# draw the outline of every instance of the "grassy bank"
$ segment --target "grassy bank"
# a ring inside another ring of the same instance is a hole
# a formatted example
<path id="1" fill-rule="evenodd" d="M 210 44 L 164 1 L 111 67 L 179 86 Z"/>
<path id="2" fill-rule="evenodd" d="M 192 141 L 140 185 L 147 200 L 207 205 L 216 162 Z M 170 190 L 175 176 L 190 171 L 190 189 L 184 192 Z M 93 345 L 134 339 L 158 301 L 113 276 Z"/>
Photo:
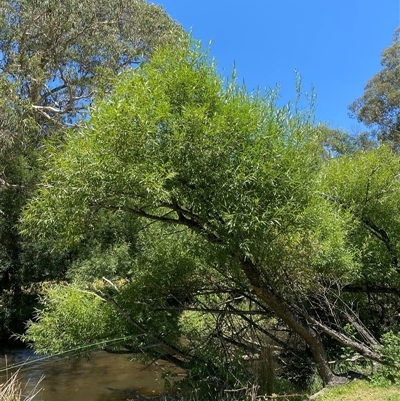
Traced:
<path id="1" fill-rule="evenodd" d="M 400 401 L 400 386 L 376 386 L 364 380 L 357 380 L 346 385 L 326 390 L 323 395 L 318 397 L 316 401 Z"/>
<path id="2" fill-rule="evenodd" d="M 240 397 L 236 397 L 233 395 L 224 393 L 218 398 L 212 398 L 221 401 L 240 401 L 263 400 L 267 401 L 271 400 L 280 401 L 305 401 L 310 399 L 318 401 L 400 401 L 400 386 L 377 386 L 363 380 L 357 380 L 345 385 L 329 389 L 325 389 L 319 396 L 296 395 L 292 394 L 286 397 L 282 394 L 274 396 L 267 396 L 265 397 L 248 394 L 246 398 Z M 195 396 L 189 396 L 183 400 L 186 401 L 196 401 L 200 399 Z"/>

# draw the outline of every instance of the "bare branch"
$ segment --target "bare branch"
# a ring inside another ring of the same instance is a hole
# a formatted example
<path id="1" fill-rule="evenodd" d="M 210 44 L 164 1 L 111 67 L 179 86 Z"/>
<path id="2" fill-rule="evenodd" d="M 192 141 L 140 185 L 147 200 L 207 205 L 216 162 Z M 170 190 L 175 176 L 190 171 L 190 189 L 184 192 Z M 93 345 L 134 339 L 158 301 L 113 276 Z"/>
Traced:
<path id="1" fill-rule="evenodd" d="M 320 329 L 325 333 L 336 340 L 340 343 L 350 348 L 369 359 L 380 363 L 385 365 L 385 361 L 383 361 L 379 353 L 364 345 L 351 339 L 344 334 L 339 332 L 317 320 L 310 316 L 306 316 L 307 320 L 314 325 Z"/>
<path id="2" fill-rule="evenodd" d="M 5 179 L 1 177 L 0 178 L 0 186 L 3 186 L 7 188 L 11 188 L 25 190 L 28 188 L 27 186 L 19 184 L 11 184 Z"/>

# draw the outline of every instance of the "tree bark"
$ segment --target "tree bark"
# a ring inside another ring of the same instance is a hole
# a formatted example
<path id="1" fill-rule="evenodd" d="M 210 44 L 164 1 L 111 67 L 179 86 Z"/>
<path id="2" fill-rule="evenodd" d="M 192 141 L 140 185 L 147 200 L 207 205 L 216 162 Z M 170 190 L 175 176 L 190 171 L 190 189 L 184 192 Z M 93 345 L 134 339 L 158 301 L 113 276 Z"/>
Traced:
<path id="1" fill-rule="evenodd" d="M 268 307 L 294 332 L 307 344 L 310 349 L 319 374 L 325 386 L 334 385 L 346 381 L 346 379 L 335 375 L 330 368 L 324 346 L 318 333 L 313 328 L 302 323 L 278 298 L 262 279 L 261 274 L 257 267 L 247 258 L 240 257 L 243 270 L 251 285 L 256 295 L 265 302 Z"/>

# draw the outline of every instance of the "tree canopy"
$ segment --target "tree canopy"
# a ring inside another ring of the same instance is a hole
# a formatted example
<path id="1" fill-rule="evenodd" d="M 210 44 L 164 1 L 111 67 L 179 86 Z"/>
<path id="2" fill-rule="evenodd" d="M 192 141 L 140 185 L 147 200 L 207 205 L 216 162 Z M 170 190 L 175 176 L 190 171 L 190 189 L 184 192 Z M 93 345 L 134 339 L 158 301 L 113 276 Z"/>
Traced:
<path id="1" fill-rule="evenodd" d="M 105 245 L 98 233 L 105 221 L 121 220 L 131 227 L 131 234 L 123 237 L 130 250 L 131 266 L 122 275 L 117 262 L 113 271 L 97 269 L 99 257 L 92 253 L 91 261 L 80 261 L 72 275 L 77 291 L 88 290 L 112 307 L 130 328 L 125 334 L 135 332 L 144 342 L 156 339 L 172 352 L 187 357 L 196 351 L 183 351 L 178 340 L 183 329 L 187 338 L 192 334 L 199 335 L 185 311 L 207 311 L 218 316 L 208 332 L 214 340 L 247 353 L 254 346 L 239 335 L 242 330 L 269 336 L 282 343 L 268 324 L 272 316 L 304 342 L 325 384 L 340 380 L 331 370 L 322 337 L 326 336 L 373 360 L 383 361 L 376 348 L 379 344 L 351 308 L 353 291 L 384 282 L 385 277 L 397 277 L 397 232 L 389 227 L 390 215 L 398 209 L 398 158 L 384 147 L 369 152 L 361 151 L 354 161 L 349 157 L 327 160 L 324 148 L 326 130 L 313 122 L 312 115 L 293 104 L 277 106 L 276 92 L 250 93 L 245 88 L 218 76 L 214 62 L 195 44 L 189 40 L 178 49 L 166 46 L 157 50 L 150 61 L 120 76 L 117 84 L 109 95 L 96 101 L 84 128 L 66 134 L 64 147 L 48 159 L 43 183 L 24 212 L 23 232 L 60 251 L 83 243 L 94 235 Z M 44 340 L 37 331 L 46 323 L 46 316 L 58 316 L 57 308 L 44 309 L 40 322 L 31 324 L 27 336 L 40 344 Z M 219 324 L 227 321 L 220 305 L 233 305 L 233 294 L 240 295 L 242 306 L 231 309 L 237 320 L 229 320 L 229 332 Z M 164 335 L 155 337 L 152 317 L 156 310 Z M 360 338 L 355 339 L 344 330 L 347 323 L 353 325 Z M 246 313 L 260 313 L 266 321 L 251 320 Z M 159 297 L 147 289 L 153 284 L 158 290 Z M 62 342 L 62 333 L 54 332 L 52 336 Z M 343 181 L 349 169 L 350 162 L 353 175 Z M 204 293 L 214 295 L 205 302 Z M 170 308 L 172 300 L 176 300 L 175 308 Z M 392 190 L 384 190 L 389 182 Z M 380 160 L 393 161 L 383 165 Z M 346 288 L 349 298 L 342 295 Z"/>
<path id="2" fill-rule="evenodd" d="M 171 20 L 163 10 L 142 0 L 82 2 L 71 0 L 60 2 L 51 0 L 42 2 L 18 1 L 4 1 L 0 3 L 1 16 L 0 41 L 1 51 L 0 70 L 4 81 L 14 85 L 14 96 L 21 101 L 29 99 L 33 111 L 49 123 L 60 124 L 70 124 L 76 121 L 76 115 L 84 113 L 95 92 L 102 88 L 105 83 L 104 78 L 117 74 L 125 68 L 148 58 L 157 46 L 175 41 L 180 32 L 180 27 Z"/>
<path id="3" fill-rule="evenodd" d="M 382 54 L 381 63 L 383 67 L 366 85 L 364 95 L 353 102 L 349 107 L 350 111 L 357 119 L 368 127 L 375 129 L 380 140 L 387 143 L 394 149 L 398 151 L 400 144 L 400 122 L 399 118 L 400 90 L 400 44 L 399 39 L 400 31 L 398 28 L 394 35 L 392 45 L 385 49 Z"/>

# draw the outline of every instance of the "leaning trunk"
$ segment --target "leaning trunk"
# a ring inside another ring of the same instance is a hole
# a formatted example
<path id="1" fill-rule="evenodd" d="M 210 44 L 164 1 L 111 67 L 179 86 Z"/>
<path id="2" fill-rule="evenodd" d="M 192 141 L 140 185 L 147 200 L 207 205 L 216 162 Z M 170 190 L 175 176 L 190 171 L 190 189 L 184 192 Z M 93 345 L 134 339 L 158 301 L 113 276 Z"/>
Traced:
<path id="1" fill-rule="evenodd" d="M 289 328 L 303 339 L 310 349 L 319 374 L 323 381 L 324 385 L 332 385 L 344 380 L 334 374 L 329 366 L 326 353 L 320 337 L 316 331 L 311 327 L 304 325 L 277 297 L 263 282 L 260 272 L 252 262 L 247 259 L 241 258 L 243 270 L 250 282 L 255 293 L 280 319 L 286 323 Z"/>
<path id="2" fill-rule="evenodd" d="M 323 381 L 324 385 L 330 385 L 338 381 L 338 377 L 333 373 L 328 363 L 327 356 L 319 334 L 314 329 L 303 324 L 271 293 L 268 289 L 261 287 L 257 287 L 253 285 L 253 288 L 258 297 L 264 301 L 274 312 L 280 319 L 286 323 L 289 328 L 303 339 L 310 349 L 317 369 Z"/>

